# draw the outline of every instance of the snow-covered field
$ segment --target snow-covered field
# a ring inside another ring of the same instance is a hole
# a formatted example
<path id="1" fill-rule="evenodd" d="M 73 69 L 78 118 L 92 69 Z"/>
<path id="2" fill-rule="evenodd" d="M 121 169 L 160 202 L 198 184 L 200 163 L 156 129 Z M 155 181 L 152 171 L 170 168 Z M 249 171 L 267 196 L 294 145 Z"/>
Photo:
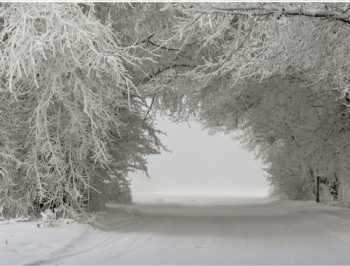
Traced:
<path id="1" fill-rule="evenodd" d="M 37 228 L 35 223 L 29 222 L 0 225 L 0 264 L 67 264 L 71 265 L 82 264 L 350 264 L 350 210 L 309 202 L 263 199 L 212 199 L 184 197 L 182 198 L 155 198 L 151 200 L 135 203 L 130 207 L 116 206 L 110 205 L 100 221 L 104 228 L 95 228 L 85 225 L 65 225 L 54 228 Z"/>

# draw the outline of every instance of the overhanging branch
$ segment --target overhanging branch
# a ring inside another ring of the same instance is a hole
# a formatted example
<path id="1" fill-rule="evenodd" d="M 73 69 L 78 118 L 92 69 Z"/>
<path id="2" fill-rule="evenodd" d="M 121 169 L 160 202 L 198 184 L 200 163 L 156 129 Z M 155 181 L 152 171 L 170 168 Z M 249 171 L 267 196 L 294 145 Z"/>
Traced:
<path id="1" fill-rule="evenodd" d="M 240 15 L 244 13 L 255 16 L 258 16 L 274 13 L 274 14 L 292 16 L 303 16 L 328 19 L 337 20 L 350 24 L 350 15 L 349 8 L 345 7 L 343 10 L 339 9 L 332 9 L 326 5 L 322 8 L 307 8 L 301 4 L 298 6 L 294 6 L 288 7 L 280 5 L 272 4 L 274 5 L 263 5 L 245 6 L 241 6 L 226 8 L 222 8 L 214 6 L 211 7 L 211 10 L 202 10 L 199 12 L 216 13 L 228 13 Z"/>

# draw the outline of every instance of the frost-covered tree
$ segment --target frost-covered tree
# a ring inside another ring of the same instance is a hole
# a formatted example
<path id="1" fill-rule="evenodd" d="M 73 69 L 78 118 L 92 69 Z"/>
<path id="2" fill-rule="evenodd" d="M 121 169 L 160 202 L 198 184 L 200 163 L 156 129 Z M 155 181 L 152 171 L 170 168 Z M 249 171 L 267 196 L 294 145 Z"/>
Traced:
<path id="1" fill-rule="evenodd" d="M 249 103 L 249 108 L 244 116 L 239 118 L 239 127 L 242 131 L 239 137 L 244 143 L 248 149 L 256 150 L 265 163 L 268 177 L 276 194 L 287 196 L 294 199 L 310 198 L 314 191 L 316 176 L 321 177 L 321 181 L 332 190 L 336 189 L 339 183 L 348 183 L 347 169 L 350 140 L 348 116 L 344 100 L 334 101 L 335 95 L 331 93 L 302 88 L 286 79 L 282 81 L 278 80 L 270 81 L 269 85 L 254 86 L 245 90 L 248 94 L 254 91 L 256 95 L 253 104 Z"/>
<path id="2" fill-rule="evenodd" d="M 193 56 L 196 67 L 180 73 L 185 82 L 176 79 L 168 85 L 160 100 L 160 108 L 177 119 L 195 118 L 211 131 L 242 132 L 239 137 L 248 149 L 253 149 L 262 157 L 267 167 L 268 177 L 276 193 L 283 194 L 291 198 L 302 198 L 309 197 L 313 189 L 313 179 L 318 176 L 322 177 L 325 183 L 336 185 L 339 180 L 348 184 L 347 168 L 349 155 L 348 131 L 349 117 L 348 112 L 350 83 L 348 78 L 349 68 L 348 36 L 350 11 L 348 3 L 177 3 L 167 5 L 161 10 L 174 13 L 174 36 L 170 39 L 178 38 L 183 41 L 180 49 L 184 50 L 193 43 L 198 47 Z"/>
<path id="3" fill-rule="evenodd" d="M 0 140 L 1 146 L 0 163 L 0 201 L 5 217 L 26 214 L 35 214 L 43 209 L 55 207 L 57 211 L 77 220 L 86 221 L 89 217 L 86 211 L 89 207 L 99 205 L 99 200 L 117 194 L 117 190 L 100 191 L 102 187 L 98 185 L 108 183 L 118 188 L 118 182 L 126 180 L 127 173 L 136 169 L 147 170 L 144 155 L 158 153 L 161 146 L 145 105 L 145 99 L 154 95 L 145 90 L 138 90 L 130 75 L 130 69 L 136 68 L 150 56 L 148 52 L 137 52 L 143 56 L 135 55 L 135 51 L 144 50 L 139 44 L 124 46 L 119 43 L 119 38 L 111 28 L 101 23 L 94 15 L 92 9 L 84 13 L 84 7 L 69 3 L 4 3 L 1 7 L 3 22 L 0 38 L 1 111 L 0 116 L 1 129 Z"/>

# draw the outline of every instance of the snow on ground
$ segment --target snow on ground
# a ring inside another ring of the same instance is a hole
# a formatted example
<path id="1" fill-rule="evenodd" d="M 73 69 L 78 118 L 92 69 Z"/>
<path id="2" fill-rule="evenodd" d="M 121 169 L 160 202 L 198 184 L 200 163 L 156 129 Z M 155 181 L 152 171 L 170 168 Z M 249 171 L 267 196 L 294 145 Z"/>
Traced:
<path id="1" fill-rule="evenodd" d="M 34 223 L 23 223 L 0 225 L 0 264 L 53 264 L 57 265 L 108 264 L 350 264 L 350 210 L 310 202 L 263 199 L 210 199 L 189 197 L 177 198 L 167 198 L 163 197 L 135 203 L 130 207 L 110 205 L 99 222 L 105 226 L 97 229 L 84 225 L 66 225 L 56 228 L 37 228 Z"/>
<path id="2" fill-rule="evenodd" d="M 93 230 L 90 226 L 86 225 L 71 224 L 69 225 L 62 225 L 58 227 L 48 227 L 38 228 L 36 222 L 20 222 L 7 224 L 0 223 L 0 265 L 21 265 L 41 260 L 45 260 L 53 258 L 65 251 L 70 249 L 71 245 L 80 241 L 89 230 Z"/>

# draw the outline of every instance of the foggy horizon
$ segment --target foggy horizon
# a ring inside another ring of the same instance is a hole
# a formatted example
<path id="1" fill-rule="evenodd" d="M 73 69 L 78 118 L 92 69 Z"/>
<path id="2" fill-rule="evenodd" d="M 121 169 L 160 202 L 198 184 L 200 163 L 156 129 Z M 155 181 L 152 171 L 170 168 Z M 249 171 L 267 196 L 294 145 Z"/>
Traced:
<path id="1" fill-rule="evenodd" d="M 149 179 L 144 172 L 131 173 L 129 177 L 132 181 L 132 192 L 135 199 L 142 196 L 201 196 L 224 197 L 266 197 L 270 188 L 265 178 L 265 174 L 261 167 L 261 161 L 255 158 L 254 153 L 246 151 L 240 147 L 239 142 L 232 139 L 230 135 L 220 134 L 210 135 L 206 130 L 202 130 L 200 124 L 194 121 L 178 123 L 172 123 L 167 117 L 158 117 L 157 127 L 167 134 L 160 137 L 163 143 L 171 152 L 162 151 L 160 155 L 151 155 L 148 161 Z"/>

